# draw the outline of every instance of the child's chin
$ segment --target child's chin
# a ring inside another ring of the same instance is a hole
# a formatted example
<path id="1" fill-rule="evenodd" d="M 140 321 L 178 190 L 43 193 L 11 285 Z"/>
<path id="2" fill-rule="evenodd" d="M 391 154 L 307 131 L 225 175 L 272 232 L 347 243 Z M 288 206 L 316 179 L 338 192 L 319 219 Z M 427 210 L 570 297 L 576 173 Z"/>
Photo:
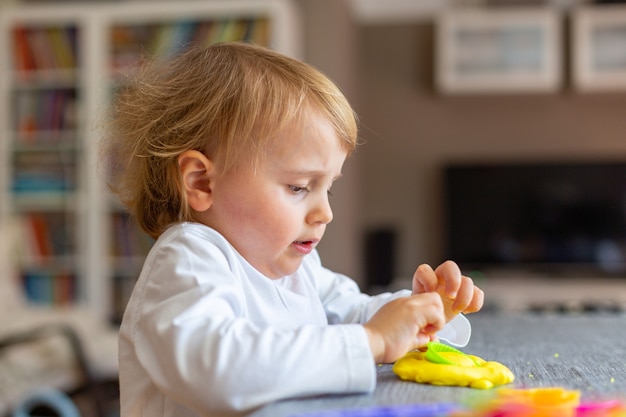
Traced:
<path id="1" fill-rule="evenodd" d="M 264 275 L 271 279 L 275 280 L 284 278 L 284 277 L 292 275 L 296 273 L 302 263 L 300 262 L 296 265 L 291 265 L 283 267 L 279 269 L 275 269 L 271 271 L 263 272 L 261 271 Z"/>

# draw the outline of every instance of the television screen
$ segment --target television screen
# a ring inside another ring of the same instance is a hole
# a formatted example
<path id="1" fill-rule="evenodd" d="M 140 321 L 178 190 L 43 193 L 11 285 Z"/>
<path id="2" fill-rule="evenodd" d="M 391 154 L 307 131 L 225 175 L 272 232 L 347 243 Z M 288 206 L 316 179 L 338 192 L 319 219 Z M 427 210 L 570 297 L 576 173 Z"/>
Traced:
<path id="1" fill-rule="evenodd" d="M 544 272 L 577 271 L 587 274 L 592 273 L 626 277 L 626 163 L 542 163 L 497 164 L 493 163 L 449 164 L 444 169 L 445 223 L 446 257 L 455 260 L 464 268 L 485 268 L 493 267 L 525 270 L 534 269 Z"/>

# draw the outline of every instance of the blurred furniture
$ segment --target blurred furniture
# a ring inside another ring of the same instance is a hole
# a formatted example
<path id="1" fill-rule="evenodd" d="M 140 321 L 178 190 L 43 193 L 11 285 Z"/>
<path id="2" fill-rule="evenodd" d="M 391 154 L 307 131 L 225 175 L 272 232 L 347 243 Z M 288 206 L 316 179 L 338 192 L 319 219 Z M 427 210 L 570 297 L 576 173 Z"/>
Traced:
<path id="1" fill-rule="evenodd" d="M 70 394 L 76 401 L 84 417 L 102 417 L 112 415 L 110 409 L 116 409 L 119 400 L 117 388 L 117 334 L 115 330 L 90 319 L 88 312 L 76 310 L 40 310 L 32 309 L 13 310 L 9 319 L 5 314 L 0 322 L 0 416 L 11 412 L 22 401 L 31 394 L 45 388 L 53 388 Z"/>
<path id="2" fill-rule="evenodd" d="M 16 409 L 13 412 L 12 417 L 25 417 L 48 416 L 52 415 L 55 417 L 80 417 L 80 412 L 72 400 L 64 393 L 58 390 L 52 389 L 44 389 L 34 392 L 17 405 Z"/>
<path id="3" fill-rule="evenodd" d="M 117 329 L 109 324 L 88 308 L 76 306 L 70 307 L 37 306 L 29 304 L 19 286 L 11 267 L 0 260 L 0 334 L 0 416 L 5 416 L 27 395 L 43 387 L 49 387 L 76 394 L 84 400 L 85 410 L 83 417 L 103 416 L 98 412 L 107 400 L 111 388 L 116 395 L 118 373 L 117 350 Z M 0 247 L 7 244 L 6 235 L 0 226 Z"/>

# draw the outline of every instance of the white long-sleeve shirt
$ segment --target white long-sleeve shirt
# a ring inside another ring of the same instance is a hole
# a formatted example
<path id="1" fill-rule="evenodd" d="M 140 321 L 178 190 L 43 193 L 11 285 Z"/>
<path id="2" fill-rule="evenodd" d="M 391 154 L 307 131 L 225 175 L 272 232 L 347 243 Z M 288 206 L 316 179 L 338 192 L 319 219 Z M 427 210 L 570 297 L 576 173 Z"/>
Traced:
<path id="1" fill-rule="evenodd" d="M 306 256 L 295 274 L 276 280 L 269 279 L 254 269 L 218 232 L 201 224 L 183 223 L 171 227 L 156 241 L 148 256 L 127 307 L 120 330 L 119 354 L 121 413 L 122 417 L 141 416 L 222 416 L 228 412 L 242 412 L 275 400 L 327 393 L 372 392 L 376 381 L 375 365 L 363 324 L 384 304 L 394 298 L 409 295 L 408 291 L 371 296 L 361 293 L 353 280 L 323 267 L 316 251 Z M 463 346 L 469 338 L 469 321 L 458 315 L 439 335 Z"/>

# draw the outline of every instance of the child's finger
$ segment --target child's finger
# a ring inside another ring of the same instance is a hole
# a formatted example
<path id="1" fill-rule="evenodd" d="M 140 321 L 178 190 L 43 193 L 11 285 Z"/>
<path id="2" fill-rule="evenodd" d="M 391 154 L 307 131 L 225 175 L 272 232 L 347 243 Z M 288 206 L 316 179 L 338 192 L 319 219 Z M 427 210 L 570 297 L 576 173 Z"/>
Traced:
<path id="1" fill-rule="evenodd" d="M 459 313 L 465 311 L 470 305 L 474 301 L 475 287 L 471 278 L 465 276 L 461 276 L 461 281 L 456 297 L 452 306 L 452 308 L 455 313 Z"/>
<path id="2" fill-rule="evenodd" d="M 484 302 L 484 292 L 479 288 L 478 287 L 474 287 L 474 292 L 472 300 L 469 305 L 468 305 L 464 311 L 467 313 L 470 313 L 479 311 L 482 307 Z"/>
<path id="3" fill-rule="evenodd" d="M 437 267 L 435 271 L 437 277 L 444 283 L 445 287 L 445 292 L 448 297 L 453 298 L 457 298 L 457 293 L 461 286 L 462 279 L 462 275 L 460 269 L 456 263 L 452 261 L 446 261 Z"/>
<path id="4" fill-rule="evenodd" d="M 421 264 L 416 270 L 413 277 L 412 284 L 412 288 L 413 294 L 418 294 L 428 292 L 433 292 L 437 290 L 438 282 L 437 276 L 435 272 L 430 265 L 426 264 Z"/>

